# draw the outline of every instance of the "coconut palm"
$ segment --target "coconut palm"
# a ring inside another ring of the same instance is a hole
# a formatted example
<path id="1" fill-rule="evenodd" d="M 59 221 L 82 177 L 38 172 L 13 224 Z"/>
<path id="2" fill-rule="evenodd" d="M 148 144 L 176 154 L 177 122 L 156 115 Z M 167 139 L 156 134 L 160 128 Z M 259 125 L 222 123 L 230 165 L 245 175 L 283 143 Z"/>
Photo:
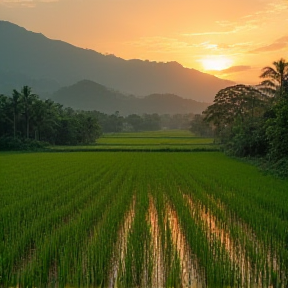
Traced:
<path id="1" fill-rule="evenodd" d="M 13 108 L 13 132 L 14 138 L 16 137 L 16 133 L 17 127 L 16 127 L 18 119 L 19 110 L 21 94 L 16 90 L 14 88 L 12 98 L 11 100 Z"/>
<path id="2" fill-rule="evenodd" d="M 31 88 L 27 86 L 24 86 L 21 91 L 21 96 L 24 108 L 25 121 L 26 127 L 26 137 L 29 138 L 30 131 L 29 126 L 30 123 L 29 123 L 32 116 L 32 105 L 38 97 L 37 95 L 32 93 Z"/>
<path id="3" fill-rule="evenodd" d="M 287 79 L 288 75 L 288 63 L 285 59 L 281 58 L 280 60 L 276 61 L 273 62 L 274 68 L 269 66 L 265 67 L 262 69 L 262 73 L 259 78 L 265 78 L 267 79 L 262 82 L 261 83 L 262 87 L 264 87 L 263 91 L 264 90 L 275 97 L 279 98 L 283 97 L 284 91 L 284 82 L 286 77 Z"/>

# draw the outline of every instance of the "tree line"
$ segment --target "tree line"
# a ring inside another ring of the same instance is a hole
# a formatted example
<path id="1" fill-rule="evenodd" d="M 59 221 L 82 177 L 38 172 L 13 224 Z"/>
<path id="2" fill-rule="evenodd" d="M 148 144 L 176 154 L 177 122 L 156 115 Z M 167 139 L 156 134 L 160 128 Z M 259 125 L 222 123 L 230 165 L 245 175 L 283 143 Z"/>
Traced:
<path id="1" fill-rule="evenodd" d="M 66 107 L 49 99 L 44 100 L 34 93 L 33 94 L 30 86 L 24 86 L 21 91 L 13 90 L 12 95 L 8 96 L 0 94 L 0 149 L 10 150 L 17 149 L 29 149 L 35 147 L 41 147 L 48 143 L 54 145 L 72 145 L 95 144 L 96 139 L 100 137 L 102 133 L 126 132 L 160 130 L 164 128 L 171 129 L 187 129 L 194 114 L 180 115 L 182 114 L 170 115 L 146 114 L 140 115 L 134 114 L 123 117 L 117 110 L 114 114 L 110 115 L 96 111 L 82 111 Z"/>
<path id="2" fill-rule="evenodd" d="M 24 86 L 21 91 L 13 90 L 12 96 L 0 95 L 0 135 L 2 142 L 2 146 L 19 146 L 23 144 L 37 145 L 40 141 L 52 144 L 63 145 L 69 144 L 69 145 L 89 143 L 101 135 L 101 130 L 97 119 L 91 113 L 83 111 L 75 111 L 70 108 L 65 108 L 61 105 L 49 99 L 45 100 L 41 100 L 38 95 L 32 93 L 31 87 Z"/>
<path id="3" fill-rule="evenodd" d="M 200 124 L 214 134 L 215 138 L 219 140 L 223 145 L 225 151 L 230 154 L 242 157 L 260 157 L 276 167 L 281 167 L 283 174 L 288 174 L 288 63 L 284 58 L 274 62 L 272 67 L 268 66 L 263 68 L 260 76 L 263 80 L 258 86 L 241 85 L 243 84 L 228 87 L 219 91 L 216 95 L 213 104 L 209 106 L 204 112 L 193 120 L 191 124 L 191 130 L 197 133 L 197 128 L 200 129 Z M 198 123 L 194 122 L 198 119 Z"/>
<path id="4" fill-rule="evenodd" d="M 164 129 L 173 130 L 173 129 L 188 130 L 190 125 L 191 120 L 193 119 L 194 115 L 193 113 L 185 114 L 173 114 L 175 115 L 165 114 L 160 115 L 157 113 L 149 114 L 145 113 L 141 115 L 135 114 L 131 114 L 125 117 L 120 115 L 118 111 L 111 115 L 107 115 L 107 114 L 96 111 L 93 112 L 98 115 L 99 123 L 104 133 L 125 132 L 155 131 Z"/>

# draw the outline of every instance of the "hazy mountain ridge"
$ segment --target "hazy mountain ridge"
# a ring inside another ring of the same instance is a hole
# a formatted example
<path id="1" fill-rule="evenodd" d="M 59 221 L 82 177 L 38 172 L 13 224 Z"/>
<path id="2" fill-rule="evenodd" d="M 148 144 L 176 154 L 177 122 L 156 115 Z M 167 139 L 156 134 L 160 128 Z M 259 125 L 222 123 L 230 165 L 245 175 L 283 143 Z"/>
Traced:
<path id="1" fill-rule="evenodd" d="M 67 87 L 63 87 L 53 94 L 52 99 L 57 102 L 74 109 L 89 110 L 95 110 L 106 113 L 111 114 L 119 111 L 121 115 L 138 114 L 148 113 L 149 114 L 155 113 L 162 114 L 181 114 L 192 113 L 197 114 L 203 112 L 209 104 L 188 99 L 184 99 L 174 94 L 152 94 L 142 98 L 129 95 L 125 95 L 120 92 L 112 90 L 102 85 L 89 80 L 82 80 L 77 83 Z"/>
<path id="2" fill-rule="evenodd" d="M 8 95 L 12 94 L 13 89 L 20 91 L 23 86 L 26 85 L 33 88 L 33 92 L 39 95 L 40 98 L 50 98 L 51 92 L 57 90 L 62 87 L 57 81 L 50 79 L 37 79 L 29 77 L 27 75 L 20 73 L 8 71 L 2 71 L 0 66 L 0 93 Z"/>
<path id="3" fill-rule="evenodd" d="M 31 32 L 14 24 L 4 21 L 0 21 L 0 37 L 1 41 L 0 50 L 0 88 L 8 86 L 1 76 L 8 72 L 16 74 L 17 73 L 24 75 L 34 83 L 39 86 L 36 92 L 52 93 L 60 87 L 70 85 L 82 79 L 88 79 L 128 94 L 133 94 L 137 96 L 143 96 L 155 93 L 164 93 L 175 94 L 185 98 L 206 102 L 212 102 L 216 93 L 223 88 L 232 85 L 233 82 L 217 78 L 211 75 L 200 72 L 194 69 L 185 68 L 177 62 L 160 63 L 156 62 L 137 60 L 125 60 L 113 55 L 104 55 L 95 51 L 77 47 L 59 40 L 52 40 L 39 33 Z M 24 85 L 23 80 L 14 77 L 14 81 L 19 80 L 18 86 Z M 40 82 L 50 83 L 51 86 L 44 84 Z"/>

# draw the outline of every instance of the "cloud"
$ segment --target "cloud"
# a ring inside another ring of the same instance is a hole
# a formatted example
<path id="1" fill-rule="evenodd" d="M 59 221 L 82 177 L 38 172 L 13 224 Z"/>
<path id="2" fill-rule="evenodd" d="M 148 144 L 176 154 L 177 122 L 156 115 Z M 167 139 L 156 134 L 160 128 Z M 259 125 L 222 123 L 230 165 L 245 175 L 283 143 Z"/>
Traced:
<path id="1" fill-rule="evenodd" d="M 235 27 L 231 27 L 232 29 L 225 31 L 217 31 L 199 32 L 187 33 L 183 33 L 182 36 L 189 36 L 187 37 L 195 36 L 220 35 L 229 35 L 237 33 L 243 31 L 249 31 L 253 29 L 258 28 L 258 26 L 252 23 L 246 23 L 242 25 L 241 25 L 238 23 L 232 22 L 228 24 L 224 27 L 233 26 Z M 221 24 L 220 26 L 222 26 Z"/>
<path id="2" fill-rule="evenodd" d="M 208 49 L 216 51 L 225 51 L 222 53 L 227 53 L 227 50 L 229 53 L 236 52 L 241 52 L 246 50 L 250 47 L 252 46 L 253 48 L 253 42 L 243 42 L 230 44 L 226 43 L 218 43 L 220 44 L 213 43 L 209 42 L 211 41 L 207 41 L 199 44 L 196 46 L 195 44 L 195 47 L 199 47 L 203 49 Z"/>
<path id="3" fill-rule="evenodd" d="M 281 4 L 279 0 L 277 1 L 279 2 L 276 1 L 268 3 L 267 4 L 264 9 L 258 11 L 252 14 L 247 15 L 241 18 L 244 19 L 242 20 L 248 21 L 251 23 L 257 23 L 259 24 L 267 22 L 274 19 L 280 14 L 287 11 L 288 5 L 287 1 L 281 1 Z"/>
<path id="4" fill-rule="evenodd" d="M 43 3 L 56 2 L 60 1 L 58 0 L 0 0 L 0 3 L 9 3 L 13 4 L 13 3 L 17 4 L 34 3 L 45 2 Z"/>
<path id="5" fill-rule="evenodd" d="M 239 65 L 237 66 L 233 66 L 223 70 L 220 72 L 227 74 L 235 73 L 249 70 L 251 69 L 251 66 L 243 65 Z"/>
<path id="6" fill-rule="evenodd" d="M 37 4 L 38 3 L 44 3 L 57 2 L 60 0 L 0 0 L 0 5 L 3 5 L 7 7 L 14 7 L 19 6 L 31 8 L 35 7 Z"/>
<path id="7" fill-rule="evenodd" d="M 177 52 L 182 51 L 182 49 L 189 47 L 195 47 L 195 45 L 190 45 L 187 42 L 178 40 L 177 38 L 163 37 L 159 36 L 156 36 L 152 37 L 142 37 L 137 40 L 133 41 L 126 42 L 126 44 L 135 46 L 136 47 L 146 47 L 147 51 L 152 52 L 159 52 L 163 53 L 168 52 Z"/>
<path id="8" fill-rule="evenodd" d="M 255 54 L 265 52 L 263 53 L 267 52 L 278 51 L 288 47 L 288 36 L 284 36 L 286 37 L 282 37 L 276 40 L 274 43 L 257 48 L 252 50 L 248 51 L 248 53 Z"/>
<path id="9" fill-rule="evenodd" d="M 253 69 L 252 68 L 251 66 L 243 65 L 239 65 L 237 66 L 232 66 L 226 69 L 225 69 L 218 71 L 213 71 L 215 70 L 207 71 L 210 73 L 219 75 L 230 74 L 241 72 L 249 70 Z"/>
<path id="10" fill-rule="evenodd" d="M 287 10 L 288 6 L 288 2 L 286 3 L 280 3 L 278 0 L 278 3 L 269 3 L 261 10 L 255 12 L 255 13 L 243 16 L 237 21 L 231 21 L 223 20 L 214 22 L 219 28 L 218 30 L 212 31 L 197 32 L 187 33 L 182 34 L 182 36 L 201 36 L 224 35 L 229 35 L 244 32 L 250 31 L 261 27 L 264 22 L 268 23 L 278 15 L 282 13 Z"/>

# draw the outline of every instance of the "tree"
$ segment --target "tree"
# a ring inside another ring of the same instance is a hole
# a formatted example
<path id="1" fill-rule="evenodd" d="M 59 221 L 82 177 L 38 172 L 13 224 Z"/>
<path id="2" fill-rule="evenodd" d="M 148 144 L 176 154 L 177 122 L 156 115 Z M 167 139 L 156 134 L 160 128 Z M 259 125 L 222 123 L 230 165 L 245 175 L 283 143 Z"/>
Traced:
<path id="1" fill-rule="evenodd" d="M 287 74 L 283 80 L 283 94 L 277 103 L 273 106 L 272 111 L 272 116 L 267 119 L 266 124 L 266 135 L 269 141 L 269 157 L 275 161 L 288 157 L 288 76 Z"/>
<path id="2" fill-rule="evenodd" d="M 38 141 L 44 141 L 53 144 L 67 145 L 95 143 L 95 140 L 101 135 L 101 129 L 98 123 L 98 118 L 99 112 L 95 111 L 76 111 L 71 108 L 63 108 L 63 106 L 49 99 L 45 100 L 41 100 L 38 96 L 32 93 L 30 87 L 24 86 L 20 92 L 14 89 L 11 97 L 0 94 L 0 148 L 7 150 L 11 149 L 20 150 L 26 150 L 43 147 L 44 143 Z M 119 124 L 122 118 L 117 112 L 111 116 L 105 115 L 118 121 L 117 123 L 113 122 L 114 127 Z M 34 135 L 34 139 L 30 139 L 32 135 Z M 116 127 L 118 130 L 122 127 Z"/>
<path id="3" fill-rule="evenodd" d="M 21 91 L 21 99 L 23 104 L 25 120 L 26 132 L 26 138 L 29 138 L 30 134 L 30 125 L 29 127 L 31 116 L 32 118 L 32 111 L 33 113 L 32 106 L 33 102 L 38 99 L 38 97 L 37 95 L 32 93 L 31 88 L 27 86 L 23 86 L 22 90 Z M 15 91 L 18 93 L 15 89 L 14 91 Z"/>
<path id="4" fill-rule="evenodd" d="M 220 90 L 216 95 L 213 104 L 209 106 L 203 113 L 205 115 L 204 120 L 208 122 L 213 123 L 216 127 L 219 133 L 225 129 L 232 127 L 235 121 L 239 121 L 243 123 L 247 118 L 252 119 L 258 115 L 264 112 L 265 103 L 267 103 L 267 99 L 266 95 L 254 87 L 240 84 L 242 85 L 237 85 L 228 87 Z"/>
<path id="5" fill-rule="evenodd" d="M 12 100 L 11 98 L 13 110 L 13 133 L 14 139 L 16 136 L 17 124 L 18 118 L 21 102 L 21 95 L 18 91 L 14 89 L 13 91 Z"/>
<path id="6" fill-rule="evenodd" d="M 267 96 L 257 89 L 251 86 L 241 85 L 236 85 L 220 90 L 215 97 L 213 104 L 206 109 L 203 113 L 205 115 L 204 120 L 216 126 L 215 133 L 225 145 L 225 149 L 232 154 L 240 156 L 249 156 L 262 155 L 266 153 L 267 146 L 267 142 L 265 138 L 265 130 L 262 129 L 264 121 L 264 115 L 267 105 Z"/>
<path id="7" fill-rule="evenodd" d="M 264 86 L 263 87 L 262 89 L 267 92 L 271 95 L 277 98 L 282 98 L 284 95 L 284 81 L 285 79 L 288 75 L 288 63 L 285 59 L 281 58 L 280 60 L 276 61 L 273 62 L 274 68 L 269 66 L 265 67 L 262 69 L 262 73 L 259 78 L 264 78 L 267 80 L 262 81 L 260 85 Z"/>
<path id="8" fill-rule="evenodd" d="M 78 143 L 85 144 L 94 144 L 96 139 L 101 135 L 101 129 L 96 118 L 95 117 L 94 118 L 92 113 L 88 112 L 81 111 L 81 113 L 78 113 L 76 117 L 78 127 L 77 128 L 77 145 Z"/>
<path id="9" fill-rule="evenodd" d="M 141 131 L 143 127 L 143 120 L 141 116 L 136 114 L 130 114 L 132 115 L 128 115 L 125 119 L 126 123 L 132 127 L 133 131 Z"/>
<path id="10" fill-rule="evenodd" d="M 2 94 L 0 94 L 0 137 L 5 135 L 8 134 L 9 134 L 10 129 L 12 129 L 11 124 L 12 126 L 13 121 L 10 114 L 11 103 L 10 98 Z"/>
<path id="11" fill-rule="evenodd" d="M 116 132 L 120 132 L 122 131 L 124 118 L 121 116 L 120 115 L 119 111 L 116 111 L 115 113 L 111 115 L 107 115 L 103 113 L 100 113 L 98 116 L 99 122 L 100 122 L 102 126 L 103 132 L 111 133 L 111 132 L 115 133 Z"/>
<path id="12" fill-rule="evenodd" d="M 150 114 L 146 114 L 146 113 L 142 115 L 143 122 L 143 126 L 142 126 L 144 131 L 153 131 L 160 130 L 161 128 L 160 122 L 161 120 L 160 116 L 156 113 Z"/>
<path id="13" fill-rule="evenodd" d="M 31 118 L 34 130 L 34 134 L 35 140 L 39 140 L 50 141 L 53 136 L 50 134 L 55 134 L 55 130 L 59 120 L 58 109 L 58 104 L 53 101 L 49 99 L 43 101 L 39 99 L 36 99 L 33 104 L 32 107 L 33 111 L 32 116 Z"/>
<path id="14" fill-rule="evenodd" d="M 213 132 L 212 128 L 204 119 L 203 115 L 197 114 L 196 114 L 193 119 L 190 123 L 190 127 L 189 130 L 193 133 L 200 136 L 209 137 L 213 136 Z"/>
<path id="15" fill-rule="evenodd" d="M 276 161 L 282 159 L 280 158 L 288 157 L 288 102 L 282 100 L 277 103 L 274 108 L 275 113 L 277 117 L 268 119 L 267 124 L 266 134 L 269 142 L 269 156 L 272 160 Z"/>

